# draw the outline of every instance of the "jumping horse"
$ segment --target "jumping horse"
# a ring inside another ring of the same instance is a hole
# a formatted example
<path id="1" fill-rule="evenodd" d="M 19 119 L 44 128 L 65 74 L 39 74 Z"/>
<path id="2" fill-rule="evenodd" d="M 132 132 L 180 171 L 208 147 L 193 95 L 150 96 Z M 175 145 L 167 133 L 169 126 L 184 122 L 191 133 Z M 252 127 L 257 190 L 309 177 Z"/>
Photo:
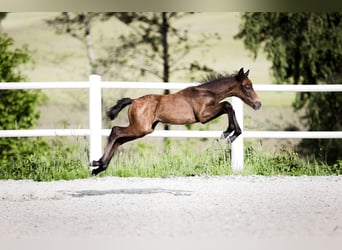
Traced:
<path id="1" fill-rule="evenodd" d="M 229 102 L 221 100 L 231 96 L 237 96 L 256 111 L 261 107 L 261 102 L 253 89 L 251 80 L 248 78 L 249 70 L 245 73 L 242 67 L 235 75 L 215 74 L 211 74 L 204 79 L 201 84 L 183 89 L 175 93 L 164 95 L 150 94 L 134 99 L 128 98 L 124 98 L 118 101 L 107 113 L 108 117 L 113 121 L 122 109 L 129 105 L 128 113 L 129 125 L 125 127 L 114 126 L 111 131 L 102 157 L 97 161 L 93 161 L 91 165 L 93 168 L 92 175 L 96 175 L 106 169 L 115 152 L 119 146 L 125 143 L 142 137 L 153 132 L 156 126 L 159 122 L 169 124 L 190 124 L 199 122 L 203 124 L 208 122 L 224 114 L 228 115 L 228 126 L 222 135 L 230 144 L 241 134 L 241 130 L 237 122 L 232 105 Z"/>

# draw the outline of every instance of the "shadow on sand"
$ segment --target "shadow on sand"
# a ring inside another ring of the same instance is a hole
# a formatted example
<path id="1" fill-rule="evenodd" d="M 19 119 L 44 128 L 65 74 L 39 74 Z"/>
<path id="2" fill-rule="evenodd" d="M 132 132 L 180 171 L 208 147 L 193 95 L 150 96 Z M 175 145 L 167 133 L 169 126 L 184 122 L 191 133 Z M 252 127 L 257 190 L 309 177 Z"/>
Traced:
<path id="1" fill-rule="evenodd" d="M 169 194 L 177 196 L 189 196 L 191 195 L 191 191 L 179 190 L 166 189 L 158 188 L 134 188 L 130 189 L 122 189 L 100 190 L 91 190 L 69 191 L 59 191 L 65 194 L 73 197 L 80 198 L 90 196 L 99 196 L 115 194 L 137 195 L 152 194 Z"/>

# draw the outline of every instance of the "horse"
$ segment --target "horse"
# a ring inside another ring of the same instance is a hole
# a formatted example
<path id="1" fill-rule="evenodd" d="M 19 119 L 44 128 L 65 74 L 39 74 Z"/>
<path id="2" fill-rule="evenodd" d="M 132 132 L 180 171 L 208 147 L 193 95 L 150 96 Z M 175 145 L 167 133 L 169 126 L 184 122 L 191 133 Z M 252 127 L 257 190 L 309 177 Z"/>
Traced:
<path id="1" fill-rule="evenodd" d="M 261 102 L 254 90 L 251 81 L 248 77 L 249 69 L 246 73 L 242 67 L 237 73 L 232 75 L 224 74 L 210 74 L 198 85 L 189 87 L 181 90 L 175 93 L 163 95 L 153 94 L 145 95 L 135 99 L 127 98 L 120 99 L 107 113 L 108 117 L 113 121 L 122 109 L 129 105 L 128 114 L 129 125 L 126 127 L 114 126 L 111 130 L 103 156 L 97 161 L 91 162 L 92 170 L 92 175 L 96 175 L 105 170 L 106 170 L 115 152 L 119 146 L 125 143 L 142 137 L 153 132 L 158 123 L 182 125 L 195 123 L 199 122 L 204 124 L 224 114 L 228 116 L 228 128 L 223 132 L 222 137 L 227 139 L 227 143 L 232 143 L 242 132 L 237 122 L 232 105 L 223 99 L 232 96 L 238 97 L 255 110 L 261 109 Z"/>

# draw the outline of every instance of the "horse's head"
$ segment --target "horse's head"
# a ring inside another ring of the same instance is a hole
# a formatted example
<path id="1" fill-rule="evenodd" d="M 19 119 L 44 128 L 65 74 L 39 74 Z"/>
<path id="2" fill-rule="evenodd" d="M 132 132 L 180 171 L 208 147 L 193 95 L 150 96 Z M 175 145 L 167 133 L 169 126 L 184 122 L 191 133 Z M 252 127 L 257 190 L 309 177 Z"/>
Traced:
<path id="1" fill-rule="evenodd" d="M 257 110 L 261 107 L 261 102 L 259 98 L 255 92 L 253 88 L 251 80 L 248 78 L 249 70 L 246 72 L 244 72 L 243 68 L 241 68 L 235 78 L 238 83 L 238 85 L 236 88 L 236 96 L 237 96 L 243 100 L 243 101 L 254 109 Z"/>

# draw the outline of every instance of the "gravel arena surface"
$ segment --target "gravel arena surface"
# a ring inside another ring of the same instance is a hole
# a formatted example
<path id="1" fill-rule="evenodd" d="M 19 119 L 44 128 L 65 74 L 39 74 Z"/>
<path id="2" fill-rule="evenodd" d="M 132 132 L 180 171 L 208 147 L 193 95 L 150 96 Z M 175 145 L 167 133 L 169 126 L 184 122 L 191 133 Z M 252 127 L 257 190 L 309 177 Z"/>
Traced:
<path id="1" fill-rule="evenodd" d="M 7 242 L 18 240 L 59 239 L 99 240 L 163 239 L 167 240 L 184 239 L 219 241 L 246 239 L 251 240 L 283 240 L 288 243 L 293 240 L 304 239 L 313 242 L 330 242 L 342 239 L 342 176 L 316 177 L 290 177 L 238 176 L 202 177 L 152 178 L 125 178 L 111 177 L 82 179 L 69 181 L 35 182 L 26 180 L 14 181 L 0 181 L 0 241 Z"/>

